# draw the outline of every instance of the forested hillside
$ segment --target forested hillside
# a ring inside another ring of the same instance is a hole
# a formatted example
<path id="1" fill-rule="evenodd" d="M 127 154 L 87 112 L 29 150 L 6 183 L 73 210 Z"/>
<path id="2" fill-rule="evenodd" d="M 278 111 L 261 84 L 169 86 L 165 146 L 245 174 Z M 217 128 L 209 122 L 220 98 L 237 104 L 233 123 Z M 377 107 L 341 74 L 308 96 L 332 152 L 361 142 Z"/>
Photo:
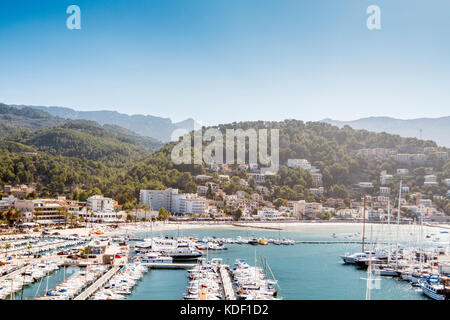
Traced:
<path id="1" fill-rule="evenodd" d="M 231 166 L 231 171 L 212 173 L 206 165 L 173 165 L 170 156 L 174 143 L 167 144 L 152 154 L 140 147 L 129 138 L 117 135 L 93 123 L 82 121 L 14 136 L 9 141 L 9 146 L 4 148 L 0 160 L 0 184 L 39 182 L 39 193 L 52 195 L 65 194 L 78 197 L 82 190 L 81 199 L 93 188 L 99 188 L 101 192 L 116 199 L 121 203 L 132 203 L 137 201 L 139 190 L 144 188 L 149 189 L 178 188 L 185 192 L 195 192 L 200 181 L 194 181 L 197 174 L 210 174 L 226 193 L 231 194 L 238 190 L 257 191 L 256 183 L 246 170 L 240 170 L 235 166 Z M 400 164 L 391 157 L 372 159 L 356 155 L 356 150 L 364 148 L 392 148 L 405 153 L 423 152 L 424 147 L 435 147 L 439 150 L 449 152 L 444 148 L 440 148 L 432 141 L 424 141 L 413 138 L 403 138 L 397 135 L 356 130 L 349 127 L 340 128 L 324 123 L 288 120 L 281 122 L 244 122 L 218 126 L 223 133 L 228 128 L 280 129 L 280 161 L 282 166 L 276 175 L 266 177 L 265 186 L 273 192 L 266 199 L 324 201 L 322 197 L 312 193 L 310 189 L 315 186 L 310 172 L 299 168 L 288 168 L 284 165 L 289 158 L 305 158 L 322 173 L 326 197 L 350 198 L 359 196 L 358 182 L 365 181 L 373 182 L 375 187 L 379 186 L 379 176 L 382 169 L 391 173 L 400 168 L 409 168 L 412 175 L 403 181 L 413 190 L 438 195 L 447 192 L 444 186 L 423 189 L 423 179 L 430 167 L 439 179 L 450 178 L 450 160 L 430 158 L 422 166 Z M 38 155 L 24 155 L 19 152 L 21 146 L 36 150 Z M 230 182 L 220 181 L 217 176 L 222 173 L 230 175 Z M 398 188 L 397 180 L 390 184 L 394 195 Z M 249 186 L 241 184 L 240 178 L 247 179 Z"/>

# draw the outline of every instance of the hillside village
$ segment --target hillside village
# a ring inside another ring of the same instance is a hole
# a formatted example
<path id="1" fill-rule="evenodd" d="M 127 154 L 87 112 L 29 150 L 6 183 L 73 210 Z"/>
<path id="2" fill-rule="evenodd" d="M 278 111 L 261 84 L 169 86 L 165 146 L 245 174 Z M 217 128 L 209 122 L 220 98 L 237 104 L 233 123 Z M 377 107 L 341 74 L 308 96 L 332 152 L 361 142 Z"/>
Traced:
<path id="1" fill-rule="evenodd" d="M 33 184 L 29 185 L 4 185 L 2 191 L 3 195 L 0 205 L 3 221 L 26 225 L 41 224 L 106 223 L 155 219 L 165 219 L 184 220 L 188 219 L 224 221 L 231 220 L 345 220 L 360 221 L 365 211 L 368 221 L 387 221 L 390 210 L 392 219 L 398 215 L 398 184 L 402 180 L 401 220 L 406 223 L 420 220 L 434 222 L 449 222 L 450 217 L 441 204 L 450 197 L 450 177 L 442 177 L 435 175 L 432 167 L 419 167 L 410 171 L 411 166 L 423 166 L 429 158 L 447 159 L 447 153 L 428 147 L 422 153 L 412 154 L 399 154 L 393 149 L 359 149 L 353 155 L 370 159 L 389 158 L 395 160 L 399 168 L 394 172 L 380 171 L 378 181 L 361 181 L 350 188 L 348 192 L 344 190 L 345 197 L 326 197 L 322 179 L 322 173 L 306 159 L 289 159 L 283 168 L 301 168 L 311 175 L 313 186 L 309 190 L 314 196 L 315 201 L 308 201 L 304 199 L 288 200 L 281 198 L 274 198 L 274 187 L 268 188 L 266 182 L 276 173 L 270 172 L 262 173 L 257 164 L 224 165 L 215 163 L 209 167 L 206 173 L 195 175 L 196 193 L 183 193 L 176 188 L 140 190 L 139 201 L 133 205 L 120 205 L 113 199 L 97 194 L 90 195 L 85 201 L 72 200 L 62 196 L 55 198 L 38 198 Z M 418 179 L 417 173 L 423 181 L 419 190 L 411 185 Z M 247 178 L 236 177 L 235 172 L 247 172 Z M 435 194 L 438 188 L 447 190 L 445 194 Z M 241 188 L 229 188 L 234 184 L 241 186 Z M 364 212 L 364 199 L 367 204 Z M 428 195 L 433 191 L 432 198 Z"/>

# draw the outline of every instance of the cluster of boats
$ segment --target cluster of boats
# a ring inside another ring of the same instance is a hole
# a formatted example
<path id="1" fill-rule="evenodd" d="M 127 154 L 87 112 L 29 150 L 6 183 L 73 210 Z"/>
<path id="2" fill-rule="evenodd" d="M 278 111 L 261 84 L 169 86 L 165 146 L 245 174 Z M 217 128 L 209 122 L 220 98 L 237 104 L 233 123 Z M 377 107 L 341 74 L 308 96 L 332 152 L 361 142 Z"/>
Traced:
<path id="1" fill-rule="evenodd" d="M 100 265 L 96 264 L 94 265 L 90 265 L 69 277 L 66 281 L 57 285 L 51 290 L 46 290 L 45 296 L 39 298 L 37 299 L 56 300 L 69 300 L 74 298 L 78 295 L 106 272 L 107 272 L 108 268 L 106 265 Z"/>
<path id="2" fill-rule="evenodd" d="M 261 268 L 257 266 L 251 266 L 244 260 L 240 260 L 238 259 L 231 270 L 232 276 L 236 289 L 237 298 L 245 300 L 281 300 L 281 298 L 277 297 L 278 290 L 276 288 L 277 280 L 268 278 L 266 272 Z"/>
<path id="3" fill-rule="evenodd" d="M 135 250 L 137 254 L 137 258 L 144 263 L 169 263 L 179 261 L 193 261 L 202 257 L 203 251 L 212 250 L 210 251 L 228 250 L 224 244 L 239 244 L 262 245 L 266 245 L 270 243 L 277 245 L 294 245 L 296 241 L 288 239 L 269 239 L 253 237 L 254 238 L 247 238 L 237 237 L 236 239 L 228 238 L 217 238 L 206 237 L 201 239 L 191 238 L 177 238 L 162 237 L 158 238 L 144 239 L 144 241 L 135 244 Z"/>
<path id="4" fill-rule="evenodd" d="M 282 238 L 284 239 L 275 239 L 269 238 L 271 239 L 253 237 L 253 238 L 246 240 L 240 240 L 243 241 L 247 241 L 242 243 L 247 243 L 251 245 L 268 245 L 270 242 L 270 244 L 279 245 L 294 245 L 295 243 L 295 241 L 290 239 Z"/>
<path id="5" fill-rule="evenodd" d="M 4 299 L 9 296 L 12 298 L 14 294 L 21 290 L 25 286 L 29 285 L 38 280 L 42 278 L 48 274 L 58 269 L 59 269 L 60 265 L 55 262 L 51 263 L 45 264 L 44 263 L 32 265 L 27 266 L 23 272 L 13 275 L 6 276 L 3 280 L 0 281 L 0 299 Z"/>
<path id="6" fill-rule="evenodd" d="M 185 300 L 221 300 L 223 296 L 223 289 L 220 278 L 219 270 L 221 259 L 212 259 L 211 261 L 196 265 L 196 266 L 188 271 L 189 282 L 187 289 L 187 294 L 183 296 Z"/>
<path id="7" fill-rule="evenodd" d="M 92 298 L 94 300 L 125 300 L 127 295 L 131 294 L 133 288 L 136 284 L 143 276 L 149 269 L 141 263 L 130 263 L 123 266 L 121 270 L 117 273 L 108 281 L 106 285 L 95 293 Z"/>
<path id="8" fill-rule="evenodd" d="M 438 248 L 433 251 L 425 251 L 413 249 L 401 249 L 393 253 L 388 250 L 383 249 L 342 255 L 341 257 L 345 264 L 352 264 L 361 269 L 368 269 L 372 274 L 381 276 L 396 277 L 404 281 L 408 281 L 414 286 L 421 287 L 423 293 L 433 299 L 444 300 L 450 298 L 450 283 L 447 276 L 439 272 L 437 260 L 440 255 L 445 255 L 445 252 L 442 248 Z"/>
<path id="9" fill-rule="evenodd" d="M 197 249 L 191 240 L 187 239 L 177 239 L 165 237 L 166 238 L 157 238 L 145 239 L 144 242 L 135 244 L 135 250 L 140 261 L 144 263 L 169 263 L 179 261 L 194 261 L 203 256 L 203 252 Z"/>
<path id="10" fill-rule="evenodd" d="M 10 242 L 11 248 L 7 249 L 5 245 L 1 245 L 4 249 L 0 250 L 0 254 L 8 252 L 8 253 L 13 253 L 16 255 L 22 255 L 24 256 L 29 255 L 33 255 L 39 253 L 50 251 L 58 249 L 78 245 L 86 242 L 80 239 L 64 240 L 59 239 L 55 240 L 51 239 L 42 241 L 37 239 L 31 239 L 30 241 L 26 241 L 22 240 L 15 242 Z"/>

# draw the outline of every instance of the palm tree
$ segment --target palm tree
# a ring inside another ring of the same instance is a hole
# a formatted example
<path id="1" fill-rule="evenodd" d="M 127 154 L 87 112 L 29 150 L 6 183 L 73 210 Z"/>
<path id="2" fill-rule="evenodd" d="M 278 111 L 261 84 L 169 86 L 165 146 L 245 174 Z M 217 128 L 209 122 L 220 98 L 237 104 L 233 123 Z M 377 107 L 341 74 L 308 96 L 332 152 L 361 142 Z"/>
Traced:
<path id="1" fill-rule="evenodd" d="M 23 218 L 22 210 L 20 209 L 15 209 L 12 215 L 12 219 L 16 225 L 17 221 L 21 220 L 22 216 Z"/>
<path id="2" fill-rule="evenodd" d="M 67 218 L 69 214 L 68 213 L 64 208 L 60 207 L 57 210 L 59 216 L 63 216 L 64 218 L 64 225 L 66 228 L 67 224 Z"/>
<path id="3" fill-rule="evenodd" d="M 11 246 L 11 244 L 10 243 L 6 243 L 5 248 L 6 249 L 5 253 L 5 257 L 7 257 L 8 250 Z"/>
<path id="4" fill-rule="evenodd" d="M 37 207 L 38 208 L 34 208 L 33 215 L 33 221 L 38 220 L 39 213 L 43 210 L 41 208 Z"/>

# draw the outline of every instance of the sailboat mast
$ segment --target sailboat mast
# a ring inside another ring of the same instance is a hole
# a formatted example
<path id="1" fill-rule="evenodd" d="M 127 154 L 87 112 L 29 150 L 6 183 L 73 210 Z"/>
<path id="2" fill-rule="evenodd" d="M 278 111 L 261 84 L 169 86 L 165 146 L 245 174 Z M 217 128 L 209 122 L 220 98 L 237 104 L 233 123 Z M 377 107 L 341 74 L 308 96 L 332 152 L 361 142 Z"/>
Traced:
<path id="1" fill-rule="evenodd" d="M 153 249 L 153 219 L 151 216 L 151 225 L 150 240 L 151 243 L 150 247 L 152 251 Z"/>
<path id="2" fill-rule="evenodd" d="M 397 237 L 396 235 L 397 240 L 396 257 L 396 262 L 398 265 L 398 259 L 399 241 L 399 228 L 400 220 L 401 204 L 402 186 L 402 180 L 400 180 L 399 197 L 398 207 L 397 222 Z"/>
<path id="3" fill-rule="evenodd" d="M 366 208 L 366 195 L 364 195 L 364 200 L 363 217 L 363 226 L 362 243 L 362 252 L 366 251 L 365 250 L 365 224 Z"/>
<path id="4" fill-rule="evenodd" d="M 391 257 L 391 238 L 390 221 L 390 199 L 388 199 L 388 228 L 389 242 L 388 259 L 388 263 L 390 263 Z"/>
<path id="5" fill-rule="evenodd" d="M 366 286 L 366 300 L 370 300 L 371 299 L 372 273 L 372 261 L 373 241 L 373 226 L 371 223 L 370 230 L 370 246 L 368 266 L 368 274 Z"/>

